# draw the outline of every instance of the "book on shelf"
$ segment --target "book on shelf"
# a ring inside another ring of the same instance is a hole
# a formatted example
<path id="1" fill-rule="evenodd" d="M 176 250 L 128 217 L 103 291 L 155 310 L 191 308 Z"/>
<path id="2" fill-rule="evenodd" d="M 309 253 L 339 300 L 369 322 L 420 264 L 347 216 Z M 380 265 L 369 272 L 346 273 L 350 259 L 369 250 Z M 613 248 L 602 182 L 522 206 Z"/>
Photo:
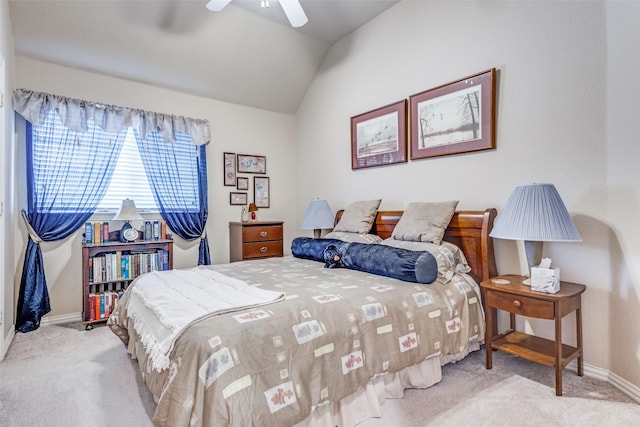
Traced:
<path id="1" fill-rule="evenodd" d="M 143 236 L 144 240 L 151 240 L 152 238 L 152 226 L 151 221 L 145 221 L 144 223 L 144 227 Z"/>
<path id="2" fill-rule="evenodd" d="M 93 243 L 93 226 L 91 222 L 85 222 L 84 242 L 87 243 Z"/>
<path id="3" fill-rule="evenodd" d="M 102 234 L 101 227 L 101 223 L 97 222 L 96 221 L 93 225 L 94 229 L 93 236 L 93 242 L 94 244 L 101 243 L 101 238 Z"/>
<path id="4" fill-rule="evenodd" d="M 160 238 L 160 226 L 159 221 L 154 221 L 152 230 L 153 232 L 153 240 L 159 240 Z"/>
<path id="5" fill-rule="evenodd" d="M 104 243 L 109 242 L 109 223 L 107 222 L 103 222 L 102 225 L 102 242 Z"/>

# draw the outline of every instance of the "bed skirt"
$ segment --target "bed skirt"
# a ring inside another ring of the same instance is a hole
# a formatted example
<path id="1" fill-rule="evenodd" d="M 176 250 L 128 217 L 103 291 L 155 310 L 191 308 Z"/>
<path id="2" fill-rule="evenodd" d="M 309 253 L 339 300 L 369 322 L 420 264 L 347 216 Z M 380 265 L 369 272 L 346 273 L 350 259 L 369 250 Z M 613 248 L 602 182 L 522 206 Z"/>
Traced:
<path id="1" fill-rule="evenodd" d="M 442 380 L 442 371 L 441 367 L 449 363 L 461 360 L 468 354 L 480 349 L 480 343 L 472 342 L 462 351 L 455 355 L 435 357 L 426 360 L 419 364 L 408 367 L 396 373 L 383 375 L 372 378 L 364 388 L 340 400 L 314 409 L 308 418 L 295 425 L 295 427 L 332 427 L 339 426 L 343 427 L 354 426 L 370 418 L 378 418 L 383 416 L 383 406 L 385 399 L 402 398 L 404 394 L 404 390 L 408 388 L 428 388 Z"/>

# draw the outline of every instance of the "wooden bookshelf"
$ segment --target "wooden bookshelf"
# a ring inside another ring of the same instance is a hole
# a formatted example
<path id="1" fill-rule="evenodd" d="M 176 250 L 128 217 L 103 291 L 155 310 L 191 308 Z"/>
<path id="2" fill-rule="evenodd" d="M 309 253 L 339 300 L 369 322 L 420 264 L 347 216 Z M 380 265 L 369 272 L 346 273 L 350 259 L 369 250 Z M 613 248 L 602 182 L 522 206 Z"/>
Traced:
<path id="1" fill-rule="evenodd" d="M 173 240 L 137 240 L 133 242 L 123 243 L 118 241 L 101 243 L 84 243 L 82 249 L 82 264 L 83 276 L 82 281 L 83 315 L 83 322 L 87 330 L 92 330 L 95 323 L 107 322 L 110 309 L 100 310 L 100 298 L 104 298 L 104 303 L 112 303 L 118 299 L 117 295 L 121 294 L 136 277 L 148 271 L 167 270 L 173 269 Z M 95 270 L 99 268 L 99 272 Z"/>

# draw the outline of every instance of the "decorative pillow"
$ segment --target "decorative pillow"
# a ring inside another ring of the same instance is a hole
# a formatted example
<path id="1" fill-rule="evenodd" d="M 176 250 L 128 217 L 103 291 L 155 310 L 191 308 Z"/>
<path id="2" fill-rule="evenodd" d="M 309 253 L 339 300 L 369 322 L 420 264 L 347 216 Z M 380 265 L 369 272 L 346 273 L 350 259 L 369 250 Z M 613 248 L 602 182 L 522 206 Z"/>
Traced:
<path id="1" fill-rule="evenodd" d="M 353 202 L 346 207 L 338 223 L 334 228 L 333 231 L 338 232 L 367 233 L 371 230 L 381 199 L 375 200 Z"/>
<path id="2" fill-rule="evenodd" d="M 383 239 L 378 236 L 379 235 L 348 232 L 333 231 L 326 234 L 323 238 L 330 239 L 335 239 L 340 240 L 346 242 L 355 242 L 367 244 L 377 243 L 381 243 Z"/>
<path id="3" fill-rule="evenodd" d="M 302 237 L 298 237 L 293 239 L 291 247 L 292 256 L 299 258 L 308 259 L 324 262 L 324 250 L 330 245 L 338 247 L 346 243 L 341 240 L 333 239 L 321 239 Z"/>
<path id="4" fill-rule="evenodd" d="M 440 245 L 446 229 L 457 207 L 458 201 L 448 201 L 446 202 L 415 202 L 409 204 L 394 229 L 392 237 L 397 240 L 427 242 L 431 242 Z"/>
<path id="5" fill-rule="evenodd" d="M 438 265 L 438 277 L 443 283 L 447 283 L 453 277 L 454 273 L 467 273 L 471 271 L 470 267 L 463 252 L 459 247 L 452 243 L 444 241 L 439 245 L 433 243 L 427 242 L 399 241 L 392 237 L 384 240 L 381 244 L 413 251 L 429 251 L 435 258 Z"/>
<path id="6" fill-rule="evenodd" d="M 343 267 L 398 279 L 409 282 L 430 284 L 436 280 L 438 272 L 437 262 L 431 253 L 406 250 L 389 246 L 375 244 L 345 243 L 341 246 L 329 245 L 324 252 L 325 267 L 330 268 Z"/>

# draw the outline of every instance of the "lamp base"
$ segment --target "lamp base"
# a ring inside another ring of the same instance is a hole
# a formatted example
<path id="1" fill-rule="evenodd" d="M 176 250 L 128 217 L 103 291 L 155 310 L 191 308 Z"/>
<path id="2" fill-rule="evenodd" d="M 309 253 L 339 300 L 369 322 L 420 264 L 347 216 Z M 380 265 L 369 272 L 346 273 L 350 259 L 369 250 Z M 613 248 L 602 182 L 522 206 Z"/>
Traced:
<path id="1" fill-rule="evenodd" d="M 314 229 L 314 238 L 321 238 L 321 231 L 323 230 L 319 229 Z"/>
<path id="2" fill-rule="evenodd" d="M 540 264 L 542 257 L 543 241 L 524 241 L 525 251 L 526 256 L 527 260 L 528 270 L 528 274 L 529 278 L 525 279 L 522 284 L 527 286 L 531 286 L 530 275 L 531 271 L 531 267 L 534 267 Z"/>

